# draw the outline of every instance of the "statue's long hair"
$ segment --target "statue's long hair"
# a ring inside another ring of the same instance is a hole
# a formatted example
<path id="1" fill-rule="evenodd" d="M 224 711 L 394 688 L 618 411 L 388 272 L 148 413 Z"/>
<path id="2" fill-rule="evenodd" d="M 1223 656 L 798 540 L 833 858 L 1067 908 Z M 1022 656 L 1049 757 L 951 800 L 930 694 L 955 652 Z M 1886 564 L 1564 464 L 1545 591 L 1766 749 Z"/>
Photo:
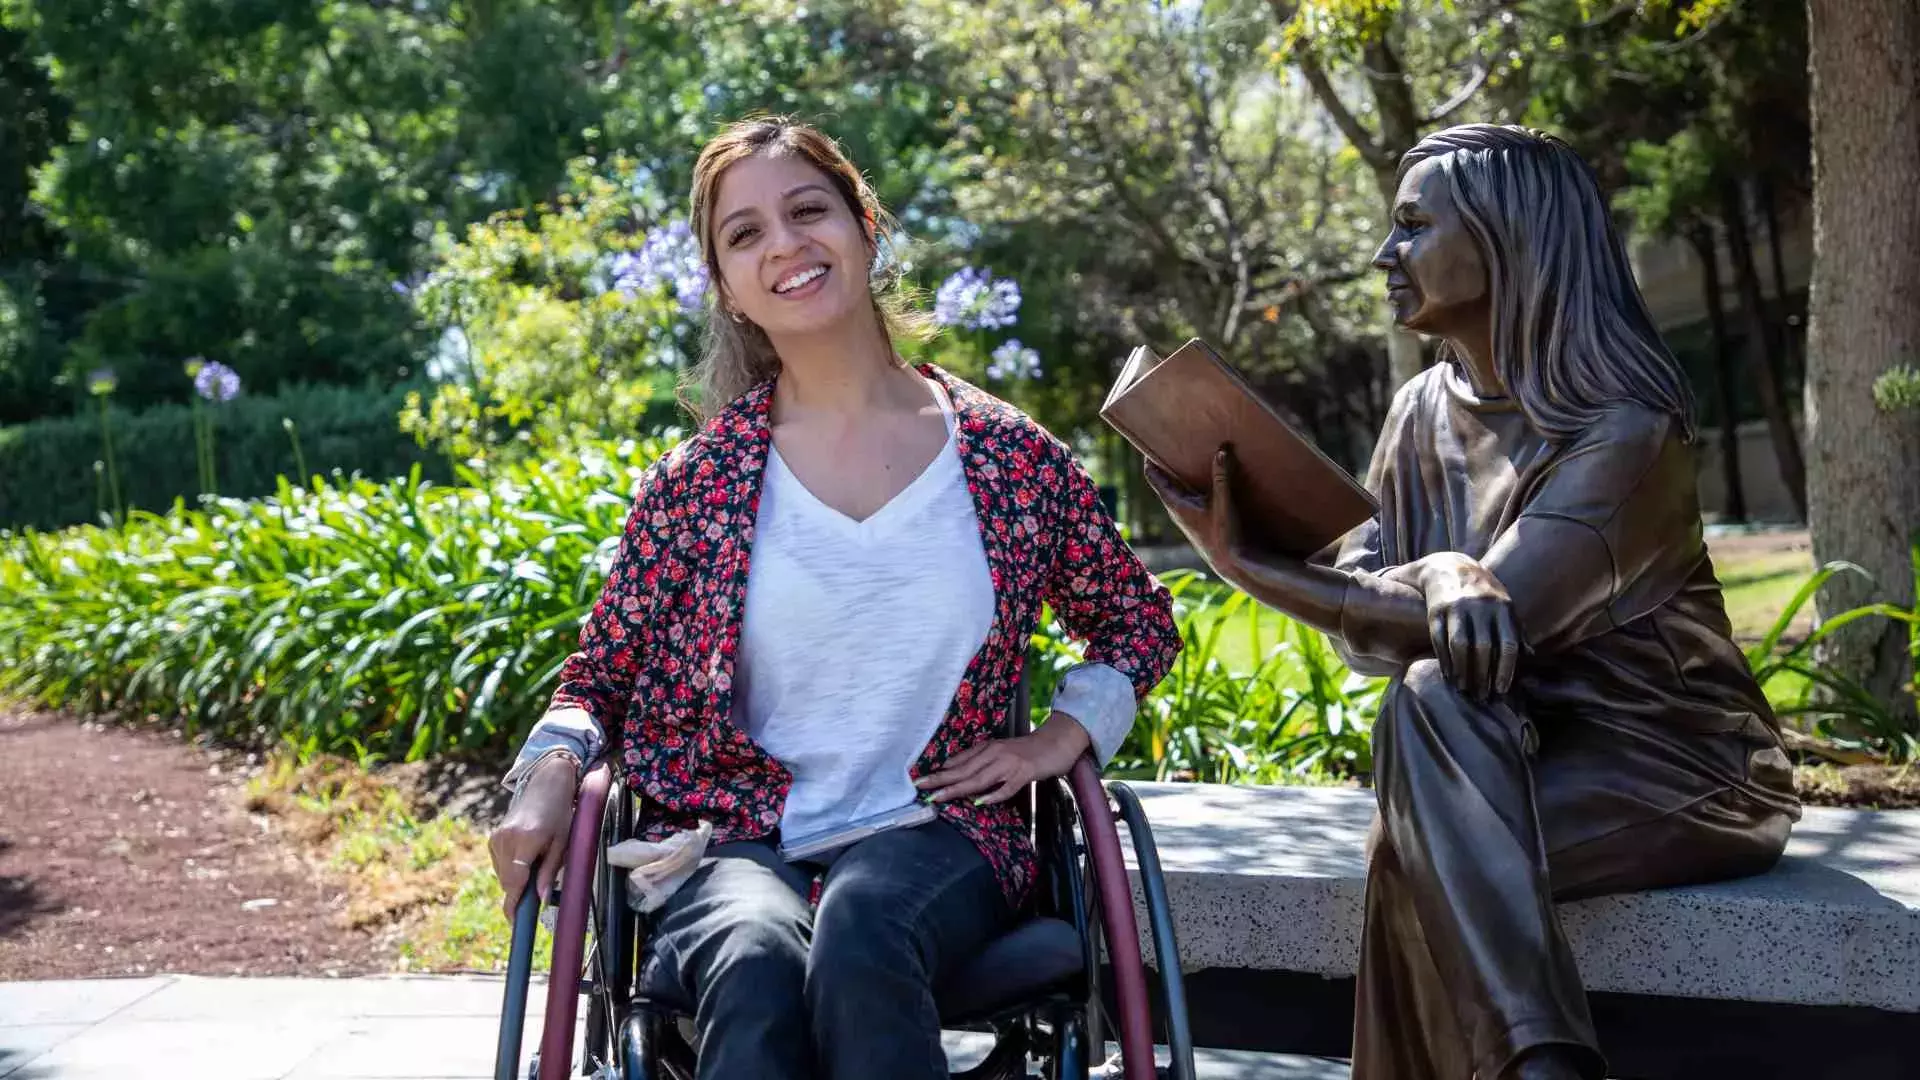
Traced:
<path id="1" fill-rule="evenodd" d="M 1504 383 L 1533 426 L 1551 440 L 1574 438 L 1612 405 L 1628 401 L 1672 416 L 1687 442 L 1695 436 L 1694 401 L 1684 373 L 1655 328 L 1593 171 L 1567 144 L 1549 134 L 1515 126 L 1473 124 L 1431 134 L 1403 156 L 1400 175 L 1423 160 L 1437 159 L 1468 230 L 1478 243 L 1489 273 L 1494 361 Z"/>

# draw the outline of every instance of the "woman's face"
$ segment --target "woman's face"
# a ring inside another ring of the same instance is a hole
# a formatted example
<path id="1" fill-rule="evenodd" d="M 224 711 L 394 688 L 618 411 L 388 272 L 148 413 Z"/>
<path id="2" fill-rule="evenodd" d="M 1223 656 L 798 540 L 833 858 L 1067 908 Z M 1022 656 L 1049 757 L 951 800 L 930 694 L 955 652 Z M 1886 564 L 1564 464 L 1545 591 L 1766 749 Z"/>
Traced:
<path id="1" fill-rule="evenodd" d="M 1389 304 L 1396 322 L 1407 329 L 1443 337 L 1484 331 L 1490 314 L 1488 272 L 1477 243 L 1464 226 L 1438 158 L 1428 158 L 1409 169 L 1398 188 L 1392 213 L 1392 231 L 1374 257 L 1373 266 L 1385 272 Z"/>
<path id="2" fill-rule="evenodd" d="M 710 241 L 718 264 L 722 304 L 763 328 L 771 337 L 815 333 L 871 307 L 868 270 L 873 250 L 859 221 L 825 174 L 798 155 L 771 157 L 756 155 L 733 164 L 721 179 L 715 196 Z"/>

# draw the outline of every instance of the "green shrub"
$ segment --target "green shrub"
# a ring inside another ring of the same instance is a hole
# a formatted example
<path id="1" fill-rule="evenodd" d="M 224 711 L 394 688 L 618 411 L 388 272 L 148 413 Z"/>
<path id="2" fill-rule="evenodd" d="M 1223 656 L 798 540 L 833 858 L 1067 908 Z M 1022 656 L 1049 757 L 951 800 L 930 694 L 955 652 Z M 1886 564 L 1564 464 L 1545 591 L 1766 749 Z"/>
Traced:
<path id="1" fill-rule="evenodd" d="M 1794 595 L 1763 639 L 1747 651 L 1747 660 L 1781 717 L 1828 745 L 1840 750 L 1863 752 L 1895 762 L 1920 760 L 1920 736 L 1909 728 L 1899 709 L 1844 673 L 1819 663 L 1819 647 L 1826 638 L 1853 621 L 1884 618 L 1907 628 L 1912 677 L 1907 692 L 1920 682 L 1920 602 L 1910 609 L 1884 602 L 1864 604 L 1826 619 L 1816 630 L 1797 642 L 1786 642 L 1786 634 L 1794 619 L 1829 579 L 1843 573 L 1856 573 L 1871 581 L 1871 575 L 1857 564 L 1835 560 L 1816 570 Z M 1909 551 L 1916 583 L 1920 585 L 1920 536 L 1916 536 Z"/>
<path id="2" fill-rule="evenodd" d="M 535 467 L 497 470 L 486 487 L 432 487 L 414 476 L 377 483 L 362 479 L 324 482 L 312 493 L 286 485 L 262 500 L 219 499 L 162 516 L 136 511 L 122 528 L 84 527 L 0 538 L 0 689 L 25 693 L 53 705 L 182 717 L 191 729 L 255 745 L 290 741 L 301 754 L 340 753 L 362 760 L 408 760 L 460 750 L 498 752 L 516 745 L 541 712 L 560 663 L 576 646 L 579 623 L 596 598 L 620 534 L 631 489 L 658 447 L 628 445 L 613 453 L 587 453 Z"/>
<path id="3" fill-rule="evenodd" d="M 222 497 L 159 515 L 137 510 L 124 525 L 0 535 L 0 687 L 59 706 L 162 714 L 226 739 L 376 760 L 410 760 L 451 751 L 503 763 L 544 709 L 560 664 L 576 647 L 579 624 L 597 598 L 639 473 L 667 443 L 601 445 L 536 463 L 496 463 L 485 477 L 461 466 L 462 487 L 438 487 L 419 478 L 322 480 L 310 491 L 281 482 L 272 496 L 251 501 Z M 1371 771 L 1371 726 L 1385 682 L 1348 671 L 1323 636 L 1195 573 L 1166 574 L 1186 649 L 1147 702 L 1111 770 L 1128 777 L 1262 784 L 1364 780 Z M 1815 662 L 1811 651 L 1827 633 L 1857 618 L 1890 618 L 1920 628 L 1920 613 L 1876 604 L 1830 621 L 1805 642 L 1785 644 L 1784 630 L 1815 589 L 1841 567 L 1828 567 L 1808 583 L 1748 659 L 1783 713 L 1826 741 L 1908 759 L 1918 747 L 1883 704 Z M 1060 672 L 1080 658 L 1051 619 L 1030 642 L 1033 707 L 1043 715 Z"/>
<path id="4" fill-rule="evenodd" d="M 274 492 L 280 475 L 297 476 L 299 471 L 285 419 L 294 422 L 307 467 L 327 475 L 335 469 L 381 479 L 404 475 L 417 464 L 429 478 L 446 479 L 450 472 L 444 457 L 399 431 L 396 420 L 408 390 L 309 385 L 272 396 L 242 396 L 226 404 L 207 407 L 213 418 L 219 494 L 246 498 Z M 96 412 L 0 428 L 0 528 L 52 529 L 96 520 L 103 501 L 94 463 L 102 458 L 100 422 Z M 136 413 L 111 409 L 111 430 L 120 488 L 127 506 L 160 512 L 180 498 L 195 506 L 199 491 L 192 410 L 187 405 L 162 406 Z"/>
<path id="5" fill-rule="evenodd" d="M 1361 777 L 1371 773 L 1371 725 L 1385 681 L 1351 673 L 1319 632 L 1189 570 L 1162 575 L 1175 599 L 1175 617 L 1185 646 L 1170 674 L 1142 705 L 1133 730 L 1107 772 L 1129 778 L 1245 784 L 1312 783 Z M 1032 697 L 1037 719 L 1044 714 L 1059 674 L 1080 658 L 1051 620 L 1033 640 Z M 1229 648 L 1228 628 L 1248 634 L 1243 648 Z"/>
<path id="6" fill-rule="evenodd" d="M 1890 369 L 1877 377 L 1873 385 L 1873 393 L 1877 406 L 1884 411 L 1920 410 L 1920 368 L 1910 364 L 1904 364 Z"/>
<path id="7" fill-rule="evenodd" d="M 400 427 L 426 443 L 464 460 L 482 457 L 513 460 L 564 453 L 576 444 L 658 429 L 683 421 L 674 394 L 675 372 L 693 358 L 708 279 L 691 233 L 634 160 L 618 157 L 604 164 L 586 158 L 569 163 L 567 187 L 553 202 L 499 213 L 458 236 L 437 236 L 437 265 L 411 293 L 422 320 L 442 334 L 429 368 L 438 384 L 409 396 Z"/>

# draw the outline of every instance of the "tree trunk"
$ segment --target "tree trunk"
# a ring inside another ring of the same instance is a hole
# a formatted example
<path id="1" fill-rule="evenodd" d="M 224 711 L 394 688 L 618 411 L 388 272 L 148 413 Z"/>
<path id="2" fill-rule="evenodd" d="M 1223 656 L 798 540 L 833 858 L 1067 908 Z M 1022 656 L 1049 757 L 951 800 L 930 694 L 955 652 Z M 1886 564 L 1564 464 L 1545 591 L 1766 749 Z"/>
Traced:
<path id="1" fill-rule="evenodd" d="M 1775 337 L 1771 327 L 1754 260 L 1743 199 L 1736 183 L 1728 180 L 1722 187 L 1722 217 L 1728 238 L 1729 250 L 1748 340 L 1748 356 L 1761 407 L 1773 443 L 1781 475 L 1800 520 L 1805 521 L 1807 511 L 1804 460 L 1799 439 L 1793 427 L 1781 382 Z"/>
<path id="2" fill-rule="evenodd" d="M 1757 182 L 1757 192 L 1767 230 L 1772 281 L 1776 303 L 1779 307 L 1779 332 L 1782 345 L 1781 356 L 1790 364 L 1796 355 L 1790 318 L 1788 292 L 1779 219 L 1777 194 L 1774 184 L 1763 175 Z"/>
<path id="3" fill-rule="evenodd" d="M 1689 231 L 1688 238 L 1702 264 L 1702 282 L 1713 342 L 1713 378 L 1720 423 L 1719 442 L 1723 483 L 1726 495 L 1725 514 L 1729 521 L 1744 522 L 1747 518 L 1739 454 L 1739 413 L 1734 389 L 1735 373 L 1728 345 L 1716 242 L 1712 230 L 1702 223 Z"/>
<path id="4" fill-rule="evenodd" d="M 1910 540 L 1920 520 L 1920 414 L 1878 410 L 1871 384 L 1886 369 L 1920 356 L 1920 119 L 1920 9 L 1910 0 L 1809 0 L 1814 199 L 1814 262 L 1806 387 L 1811 525 L 1816 560 L 1851 560 L 1876 579 L 1870 587 L 1853 575 L 1836 576 L 1817 601 L 1823 619 L 1873 598 L 1913 607 L 1916 578 L 1910 560 Z M 1834 635 L 1827 659 L 1912 720 L 1914 666 L 1902 627 L 1864 619 Z"/>

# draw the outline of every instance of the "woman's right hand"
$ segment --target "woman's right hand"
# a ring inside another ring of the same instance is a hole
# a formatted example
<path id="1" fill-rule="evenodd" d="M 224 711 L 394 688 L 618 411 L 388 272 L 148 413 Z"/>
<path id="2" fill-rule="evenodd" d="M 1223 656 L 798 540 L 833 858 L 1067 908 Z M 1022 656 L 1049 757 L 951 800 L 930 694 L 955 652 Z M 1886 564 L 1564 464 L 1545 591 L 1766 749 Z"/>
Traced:
<path id="1" fill-rule="evenodd" d="M 570 834 L 577 786 L 577 764 L 571 753 L 555 753 L 537 763 L 505 816 L 489 837 L 489 852 L 504 894 L 503 910 L 510 923 L 532 870 L 537 865 L 536 896 L 548 897 L 562 861 Z"/>
<path id="2" fill-rule="evenodd" d="M 1402 580 L 1412 578 L 1426 600 L 1429 632 L 1436 660 L 1450 683 L 1471 696 L 1482 700 L 1509 691 L 1524 644 L 1514 613 L 1512 601 L 1504 585 L 1482 563 L 1463 554 L 1443 551 L 1394 572 Z"/>

